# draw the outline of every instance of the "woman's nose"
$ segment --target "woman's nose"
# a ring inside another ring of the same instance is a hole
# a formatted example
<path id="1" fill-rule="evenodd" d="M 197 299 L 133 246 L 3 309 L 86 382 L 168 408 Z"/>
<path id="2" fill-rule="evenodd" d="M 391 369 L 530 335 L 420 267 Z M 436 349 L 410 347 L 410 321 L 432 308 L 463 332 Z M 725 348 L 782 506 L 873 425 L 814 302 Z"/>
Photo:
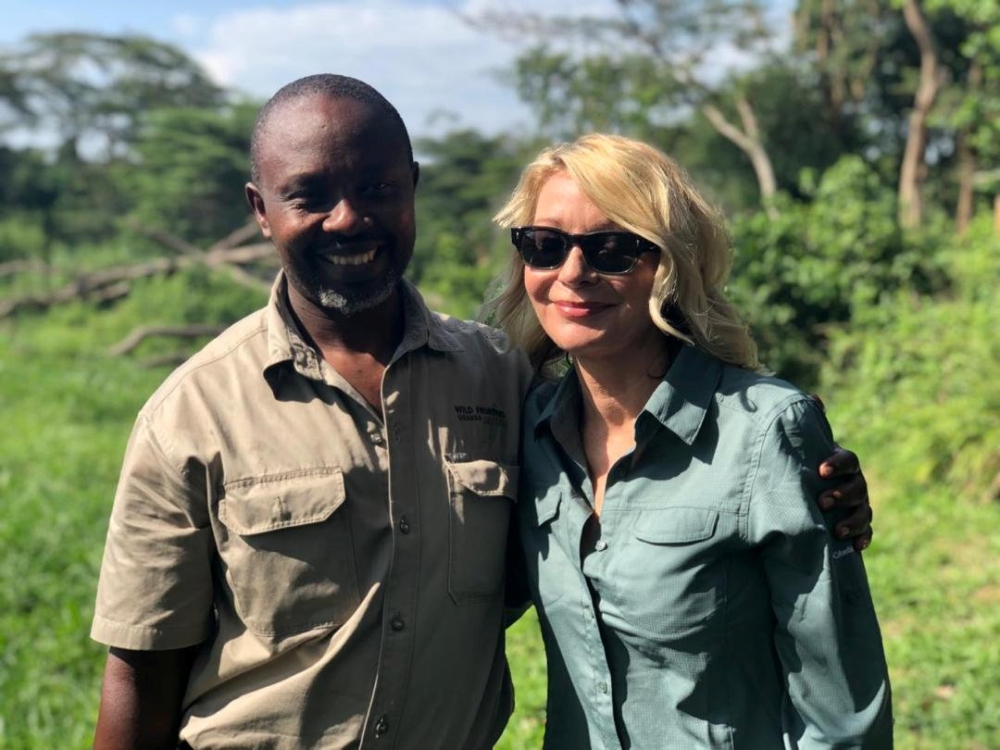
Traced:
<path id="1" fill-rule="evenodd" d="M 594 279 L 596 274 L 591 267 L 587 264 L 582 251 L 578 245 L 573 245 L 570 249 L 565 261 L 560 268 L 558 277 L 561 282 L 569 285 L 583 283 Z"/>

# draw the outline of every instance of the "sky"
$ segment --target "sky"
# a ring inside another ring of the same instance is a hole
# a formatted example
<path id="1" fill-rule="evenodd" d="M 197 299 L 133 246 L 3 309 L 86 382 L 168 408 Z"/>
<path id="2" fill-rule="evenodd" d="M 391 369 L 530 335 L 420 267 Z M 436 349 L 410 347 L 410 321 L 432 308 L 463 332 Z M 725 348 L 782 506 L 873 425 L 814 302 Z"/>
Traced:
<path id="1" fill-rule="evenodd" d="M 0 48 L 13 45 L 31 33 L 75 30 L 113 34 L 136 33 L 174 44 L 203 65 L 216 82 L 263 101 L 291 79 L 318 72 L 336 72 L 360 78 L 378 88 L 399 110 L 414 136 L 435 135 L 459 127 L 471 127 L 490 134 L 530 127 L 531 116 L 502 78 L 521 49 L 512 40 L 472 28 L 459 17 L 485 8 L 541 11 L 555 13 L 613 13 L 614 0 L 199 0 L 145 0 L 0 0 Z M 792 0 L 772 0 L 781 10 L 790 7 Z"/>

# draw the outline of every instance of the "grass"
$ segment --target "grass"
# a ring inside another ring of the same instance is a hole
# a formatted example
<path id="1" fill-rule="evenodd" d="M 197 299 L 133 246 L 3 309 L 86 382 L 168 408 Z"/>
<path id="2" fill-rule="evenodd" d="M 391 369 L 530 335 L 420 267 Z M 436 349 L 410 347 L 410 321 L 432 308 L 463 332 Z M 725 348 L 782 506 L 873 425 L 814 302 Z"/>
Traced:
<path id="1" fill-rule="evenodd" d="M 91 745 L 104 649 L 88 639 L 94 592 L 112 494 L 126 438 L 137 409 L 165 375 L 165 370 L 140 370 L 132 361 L 104 356 L 105 347 L 124 336 L 133 322 L 149 315 L 136 301 L 97 316 L 84 307 L 66 309 L 42 318 L 26 318 L 0 330 L 0 548 L 4 550 L 0 571 L 0 749 L 81 749 Z M 1000 747 L 1000 507 L 933 490 L 910 494 L 876 481 L 890 468 L 877 448 L 863 457 L 873 479 L 877 530 L 874 546 L 865 555 L 890 660 L 897 725 L 897 748 L 904 750 L 988 750 Z M 529 613 L 509 632 L 508 645 L 519 705 L 499 747 L 503 750 L 539 748 L 544 720 L 545 686 L 544 661 L 534 613 Z M 173 312 L 171 320 L 215 319 L 260 302 L 226 287 L 211 294 L 215 308 Z M 173 305 L 190 279 L 171 280 L 140 298 Z"/>

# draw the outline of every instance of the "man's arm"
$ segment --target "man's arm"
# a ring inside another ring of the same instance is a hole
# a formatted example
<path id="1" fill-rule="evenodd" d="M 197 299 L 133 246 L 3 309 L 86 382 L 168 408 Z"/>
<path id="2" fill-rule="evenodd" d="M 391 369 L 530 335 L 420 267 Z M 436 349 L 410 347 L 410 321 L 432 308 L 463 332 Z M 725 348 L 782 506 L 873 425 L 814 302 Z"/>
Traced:
<path id="1" fill-rule="evenodd" d="M 133 750 L 137 748 L 175 750 L 177 746 L 183 698 L 197 646 L 187 648 L 159 651 L 139 651 L 114 648 L 109 649 L 104 675 L 94 746 L 94 750 Z"/>

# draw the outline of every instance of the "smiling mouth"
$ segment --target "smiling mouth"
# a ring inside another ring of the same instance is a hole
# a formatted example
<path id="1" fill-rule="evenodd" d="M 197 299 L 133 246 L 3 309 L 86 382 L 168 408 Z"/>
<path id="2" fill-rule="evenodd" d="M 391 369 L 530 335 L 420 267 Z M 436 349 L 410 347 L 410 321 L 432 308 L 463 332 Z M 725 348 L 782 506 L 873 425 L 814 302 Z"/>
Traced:
<path id="1" fill-rule="evenodd" d="M 327 261 L 336 266 L 360 266 L 371 262 L 376 257 L 377 249 L 373 249 L 367 252 L 348 255 L 329 255 L 325 257 Z"/>

